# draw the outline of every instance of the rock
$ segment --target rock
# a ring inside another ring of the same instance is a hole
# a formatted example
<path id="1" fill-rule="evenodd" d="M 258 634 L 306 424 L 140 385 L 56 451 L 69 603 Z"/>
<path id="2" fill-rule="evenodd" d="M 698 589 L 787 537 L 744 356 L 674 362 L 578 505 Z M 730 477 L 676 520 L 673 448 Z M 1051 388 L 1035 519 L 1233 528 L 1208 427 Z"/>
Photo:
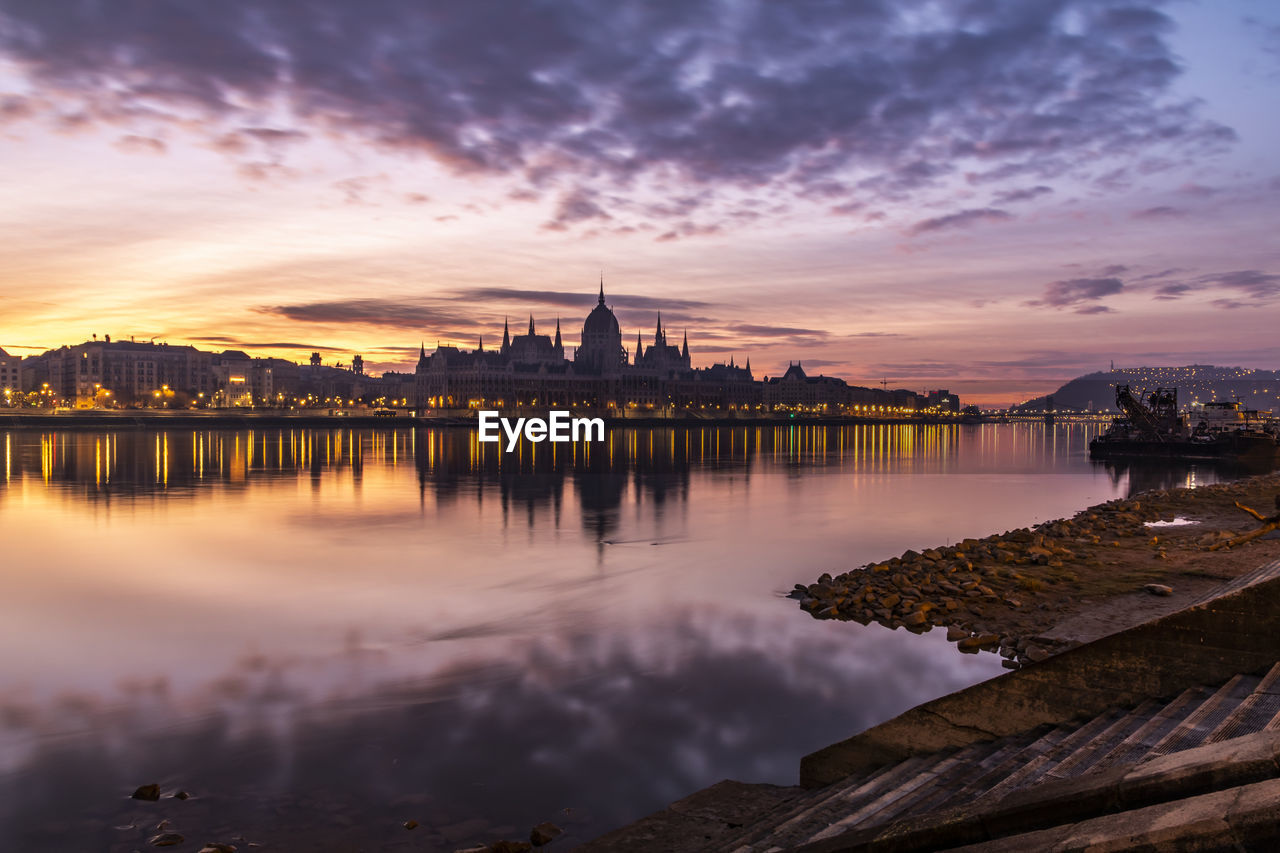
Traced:
<path id="1" fill-rule="evenodd" d="M 903 622 L 906 627 L 915 627 L 924 625 L 927 621 L 927 614 L 923 611 L 918 610 L 903 616 Z"/>
<path id="2" fill-rule="evenodd" d="M 173 794 L 173 799 L 184 800 L 182 801 L 188 800 L 191 796 L 188 791 L 183 790 L 179 790 Z"/>
<path id="3" fill-rule="evenodd" d="M 899 604 L 902 599 L 900 595 L 892 593 L 879 598 L 880 605 L 884 608 L 892 608 Z"/>
<path id="4" fill-rule="evenodd" d="M 1021 665 L 1017 660 L 1011 659 L 1002 659 L 1001 662 L 1002 667 L 1007 669 L 1014 670 L 1020 669 Z"/>
<path id="5" fill-rule="evenodd" d="M 961 640 L 957 645 L 961 651 L 982 649 L 995 647 L 1000 644 L 1002 638 L 998 635 L 988 633 L 986 634 L 981 634 Z"/>
<path id="6" fill-rule="evenodd" d="M 181 834 L 170 832 L 167 832 L 156 835 L 149 839 L 149 843 L 157 847 L 165 847 L 174 846 L 182 843 L 186 840 Z"/>
<path id="7" fill-rule="evenodd" d="M 534 848 L 529 842 L 517 842 L 502 840 L 489 845 L 486 849 L 491 853 L 527 853 Z"/>
<path id="8" fill-rule="evenodd" d="M 969 632 L 958 626 L 952 625 L 947 627 L 947 632 L 946 637 L 949 642 L 956 642 L 969 637 Z"/>
<path id="9" fill-rule="evenodd" d="M 942 559 L 942 554 L 938 551 L 934 549 L 928 549 L 923 552 L 922 556 L 926 559 L 932 561 L 937 561 Z"/>
<path id="10" fill-rule="evenodd" d="M 158 784 L 149 784 L 138 787 L 131 796 L 133 799 L 145 801 L 158 801 L 160 797 L 160 789 Z"/>
<path id="11" fill-rule="evenodd" d="M 236 853 L 237 849 L 234 845 L 218 843 L 208 843 L 197 853 Z"/>
<path id="12" fill-rule="evenodd" d="M 1033 644 L 1028 644 L 1024 650 L 1024 654 L 1031 662 L 1039 662 L 1044 660 L 1051 656 L 1050 652 L 1040 646 Z"/>
<path id="13" fill-rule="evenodd" d="M 904 552 L 901 558 L 904 561 L 920 559 L 921 555 L 913 550 L 909 549 Z"/>
<path id="14" fill-rule="evenodd" d="M 417 828 L 420 824 L 415 820 L 411 820 L 403 822 L 403 827 L 407 830 L 412 830 Z"/>
<path id="15" fill-rule="evenodd" d="M 544 846 L 560 836 L 564 832 L 559 827 L 552 823 L 548 822 L 543 822 L 532 828 L 530 836 L 530 840 L 534 847 L 539 847 Z"/>
<path id="16" fill-rule="evenodd" d="M 1173 594 L 1173 590 L 1170 586 L 1154 583 L 1148 583 L 1142 588 L 1148 593 L 1159 596 L 1169 596 Z"/>

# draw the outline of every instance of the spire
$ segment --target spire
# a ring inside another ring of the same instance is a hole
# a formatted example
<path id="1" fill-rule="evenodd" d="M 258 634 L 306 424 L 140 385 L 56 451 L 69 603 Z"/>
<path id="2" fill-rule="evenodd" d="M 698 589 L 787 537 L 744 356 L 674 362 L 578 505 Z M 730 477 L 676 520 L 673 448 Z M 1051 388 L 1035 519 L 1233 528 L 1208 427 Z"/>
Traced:
<path id="1" fill-rule="evenodd" d="M 478 335 L 478 352 L 483 352 L 483 339 L 482 335 Z"/>
<path id="2" fill-rule="evenodd" d="M 530 314 L 528 331 L 528 335 L 532 337 L 535 333 L 534 320 L 532 314 Z"/>
<path id="3" fill-rule="evenodd" d="M 425 341 L 422 341 L 420 347 L 420 358 L 426 358 L 425 347 Z"/>
<path id="4" fill-rule="evenodd" d="M 687 336 L 687 328 L 684 332 L 682 350 L 681 354 L 682 358 L 687 364 L 689 359 L 689 354 Z"/>
<path id="5" fill-rule="evenodd" d="M 599 305 L 603 306 L 605 303 L 605 298 L 603 288 L 603 273 L 601 270 L 600 278 L 599 301 Z"/>
<path id="6" fill-rule="evenodd" d="M 560 326 L 560 320 L 557 316 L 556 324 L 556 328 L 554 342 L 553 346 L 558 350 L 563 349 Z"/>
<path id="7" fill-rule="evenodd" d="M 635 359 L 634 364 L 639 365 L 640 363 L 642 347 L 641 333 L 638 330 L 637 335 L 637 345 L 635 353 Z"/>
<path id="8" fill-rule="evenodd" d="M 731 356 L 729 364 L 730 368 L 735 366 L 734 361 L 734 357 L 731 353 Z"/>
<path id="9" fill-rule="evenodd" d="M 504 353 L 509 349 L 510 345 L 509 326 L 507 318 L 504 316 L 504 330 L 502 346 L 502 350 Z"/>
<path id="10" fill-rule="evenodd" d="M 745 369 L 749 375 L 751 371 L 750 363 L 750 360 L 749 355 L 746 362 Z"/>
<path id="11" fill-rule="evenodd" d="M 659 345 L 663 343 L 663 334 L 662 330 L 660 312 L 658 312 L 657 318 L 657 322 L 654 339 L 655 345 Z"/>

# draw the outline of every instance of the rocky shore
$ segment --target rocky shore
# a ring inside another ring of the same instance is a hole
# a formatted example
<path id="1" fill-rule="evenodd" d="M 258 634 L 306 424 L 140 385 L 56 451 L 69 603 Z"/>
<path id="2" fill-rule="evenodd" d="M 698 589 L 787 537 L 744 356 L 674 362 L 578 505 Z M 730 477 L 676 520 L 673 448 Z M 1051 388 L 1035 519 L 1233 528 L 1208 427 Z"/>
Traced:
<path id="1" fill-rule="evenodd" d="M 1072 517 L 900 555 L 833 576 L 825 573 L 813 584 L 797 584 L 791 595 L 813 618 L 846 620 L 921 633 L 941 627 L 961 652 L 997 651 L 1011 670 L 1040 661 L 1062 650 L 1187 605 L 1207 589 L 1280 556 L 1280 532 L 1238 541 L 1261 525 L 1257 517 L 1240 507 L 1249 507 L 1265 518 L 1280 510 L 1280 473 L 1203 487 L 1154 491 L 1089 507 Z"/>

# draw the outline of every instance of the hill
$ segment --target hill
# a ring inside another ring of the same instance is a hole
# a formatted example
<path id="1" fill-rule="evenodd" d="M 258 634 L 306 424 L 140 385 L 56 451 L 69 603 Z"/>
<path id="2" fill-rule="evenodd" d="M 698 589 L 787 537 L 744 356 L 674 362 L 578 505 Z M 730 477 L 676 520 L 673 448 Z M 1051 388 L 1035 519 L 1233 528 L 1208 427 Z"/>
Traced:
<path id="1" fill-rule="evenodd" d="M 1190 365 L 1178 367 L 1145 367 L 1125 368 L 1089 374 L 1070 380 L 1051 394 L 1054 408 L 1064 410 L 1115 412 L 1114 388 L 1116 384 L 1130 384 L 1135 390 L 1148 392 L 1158 387 L 1176 387 L 1180 406 L 1217 400 L 1239 400 L 1246 408 L 1280 413 L 1280 371 L 1206 365 Z M 1044 411 L 1048 397 L 1039 397 L 1017 406 L 1020 411 Z"/>

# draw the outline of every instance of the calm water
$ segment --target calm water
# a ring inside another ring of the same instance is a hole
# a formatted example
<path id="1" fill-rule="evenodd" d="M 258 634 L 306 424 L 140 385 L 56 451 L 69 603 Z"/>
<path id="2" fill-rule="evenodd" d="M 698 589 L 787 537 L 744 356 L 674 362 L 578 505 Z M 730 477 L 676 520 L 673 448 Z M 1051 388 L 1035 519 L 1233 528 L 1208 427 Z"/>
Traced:
<path id="1" fill-rule="evenodd" d="M 458 430 L 1 433 L 0 578 L 0 850 L 139 849 L 162 817 L 189 838 L 179 851 L 239 835 L 283 850 L 319 838 L 309 849 L 451 849 L 501 837 L 524 837 L 532 824 L 550 819 L 570 831 L 562 850 L 722 778 L 794 784 L 800 756 L 924 701 L 1000 672 L 995 655 L 961 656 L 940 636 L 813 620 L 782 596 L 794 583 L 901 552 L 1045 520 L 1139 488 L 1211 481 L 1222 475 L 1208 468 L 1110 469 L 1087 461 L 1085 450 L 1098 425 L 614 430 L 607 445 L 525 448 L 508 456 Z M 127 793 L 152 780 L 193 793 L 189 801 L 133 802 Z"/>

